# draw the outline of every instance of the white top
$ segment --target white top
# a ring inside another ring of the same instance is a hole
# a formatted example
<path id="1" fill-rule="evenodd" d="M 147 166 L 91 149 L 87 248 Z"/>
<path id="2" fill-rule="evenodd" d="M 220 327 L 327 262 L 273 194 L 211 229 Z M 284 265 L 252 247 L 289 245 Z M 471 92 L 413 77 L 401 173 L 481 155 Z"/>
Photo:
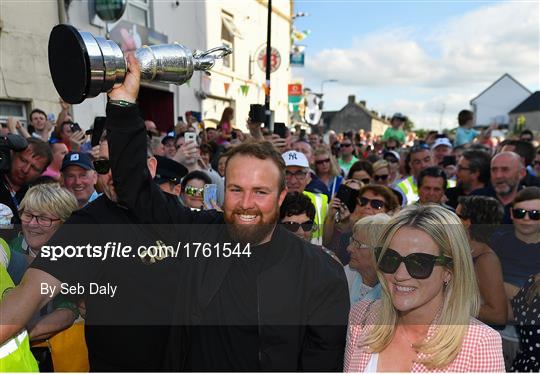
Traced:
<path id="1" fill-rule="evenodd" d="M 377 372 L 378 358 L 378 353 L 373 353 L 365 368 L 363 372 L 368 373 L 373 373 Z"/>

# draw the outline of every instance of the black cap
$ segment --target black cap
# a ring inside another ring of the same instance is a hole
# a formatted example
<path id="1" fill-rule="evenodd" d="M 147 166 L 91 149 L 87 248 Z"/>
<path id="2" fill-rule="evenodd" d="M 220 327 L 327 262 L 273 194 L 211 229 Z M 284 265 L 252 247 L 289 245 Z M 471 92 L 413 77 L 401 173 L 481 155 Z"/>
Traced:
<path id="1" fill-rule="evenodd" d="M 171 182 L 175 184 L 180 184 L 181 180 L 189 171 L 181 164 L 171 159 L 165 157 L 159 156 L 155 156 L 156 160 L 158 161 L 156 175 L 154 179 L 156 183 L 160 184 L 166 182 Z"/>
<path id="2" fill-rule="evenodd" d="M 62 162 L 61 171 L 70 166 L 75 165 L 87 170 L 95 170 L 91 159 L 89 153 L 77 152 L 70 152 L 66 154 Z"/>

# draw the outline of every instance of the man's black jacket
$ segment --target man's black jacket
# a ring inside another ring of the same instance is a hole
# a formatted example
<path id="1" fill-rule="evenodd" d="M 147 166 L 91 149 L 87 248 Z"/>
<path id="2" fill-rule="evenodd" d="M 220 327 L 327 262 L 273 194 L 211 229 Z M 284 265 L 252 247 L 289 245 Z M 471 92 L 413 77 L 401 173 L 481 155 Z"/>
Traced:
<path id="1" fill-rule="evenodd" d="M 277 226 L 271 240 L 275 261 L 271 267 L 258 276 L 259 327 L 259 368 L 264 371 L 342 371 L 349 302 L 347 282 L 342 267 L 318 248 Z M 115 188 L 120 202 L 131 210 L 141 222 L 171 224 L 190 224 L 193 229 L 182 226 L 178 231 L 178 239 L 183 241 L 218 242 L 227 237 L 222 214 L 214 211 L 194 212 L 170 202 L 153 182 L 147 167 L 145 126 L 137 107 L 124 108 L 110 104 L 107 108 L 107 129 L 111 166 Z M 204 261 L 181 267 L 186 276 L 176 301 L 178 325 L 195 325 L 219 288 L 229 268 L 231 259 L 212 257 Z M 170 370 L 183 370 L 184 358 L 182 353 L 189 348 L 189 328 L 179 330 L 173 345 Z"/>

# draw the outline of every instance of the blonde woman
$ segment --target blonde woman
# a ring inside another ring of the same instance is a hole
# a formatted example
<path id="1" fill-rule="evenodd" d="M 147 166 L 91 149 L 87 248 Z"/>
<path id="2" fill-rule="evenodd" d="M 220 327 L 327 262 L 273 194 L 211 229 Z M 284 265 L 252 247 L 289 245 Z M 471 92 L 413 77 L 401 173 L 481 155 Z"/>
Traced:
<path id="1" fill-rule="evenodd" d="M 357 302 L 364 299 L 374 300 L 380 298 L 381 288 L 377 278 L 376 269 L 374 258 L 374 248 L 376 247 L 378 239 L 383 230 L 385 224 L 390 220 L 390 216 L 384 213 L 374 215 L 365 217 L 356 222 L 353 227 L 353 231 L 346 249 L 350 256 L 350 261 L 344 268 L 345 273 L 348 282 L 351 308 Z"/>
<path id="2" fill-rule="evenodd" d="M 389 163 L 384 160 L 377 160 L 373 165 L 373 183 L 381 185 L 389 186 L 391 181 L 390 178 L 390 170 Z"/>
<path id="3" fill-rule="evenodd" d="M 30 188 L 21 202 L 19 210 L 23 236 L 18 241 L 12 242 L 12 248 L 26 254 L 29 265 L 38 255 L 42 246 L 46 244 L 62 223 L 66 221 L 74 211 L 78 209 L 77 199 L 66 189 L 55 183 L 37 185 Z M 78 315 L 77 307 L 65 298 L 61 294 L 42 309 L 29 324 L 30 341 L 46 339 L 70 326 Z"/>
<path id="4" fill-rule="evenodd" d="M 377 274 L 382 287 L 381 301 L 357 303 L 351 311 L 344 367 L 344 371 L 363 372 L 416 372 L 439 371 L 462 372 L 505 372 L 500 335 L 494 330 L 475 319 L 479 308 L 479 295 L 466 233 L 456 215 L 442 207 L 434 205 L 408 206 L 392 218 L 384 228 L 376 250 Z"/>
<path id="5" fill-rule="evenodd" d="M 316 174 L 321 181 L 327 186 L 329 193 L 329 197 L 332 198 L 338 190 L 344 178 L 340 174 L 340 169 L 336 160 L 329 149 L 326 147 L 322 146 L 314 150 L 314 165 Z"/>

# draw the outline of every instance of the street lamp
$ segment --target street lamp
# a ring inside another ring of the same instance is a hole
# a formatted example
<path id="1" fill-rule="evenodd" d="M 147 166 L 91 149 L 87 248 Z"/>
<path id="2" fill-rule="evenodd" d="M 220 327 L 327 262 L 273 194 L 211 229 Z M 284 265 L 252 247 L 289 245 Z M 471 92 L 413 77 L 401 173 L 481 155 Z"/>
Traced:
<path id="1" fill-rule="evenodd" d="M 324 88 L 324 84 L 327 83 L 334 83 L 339 81 L 336 79 L 327 79 L 329 80 L 325 80 L 321 81 L 321 89 L 320 91 L 322 96 L 324 94 L 323 90 Z"/>

